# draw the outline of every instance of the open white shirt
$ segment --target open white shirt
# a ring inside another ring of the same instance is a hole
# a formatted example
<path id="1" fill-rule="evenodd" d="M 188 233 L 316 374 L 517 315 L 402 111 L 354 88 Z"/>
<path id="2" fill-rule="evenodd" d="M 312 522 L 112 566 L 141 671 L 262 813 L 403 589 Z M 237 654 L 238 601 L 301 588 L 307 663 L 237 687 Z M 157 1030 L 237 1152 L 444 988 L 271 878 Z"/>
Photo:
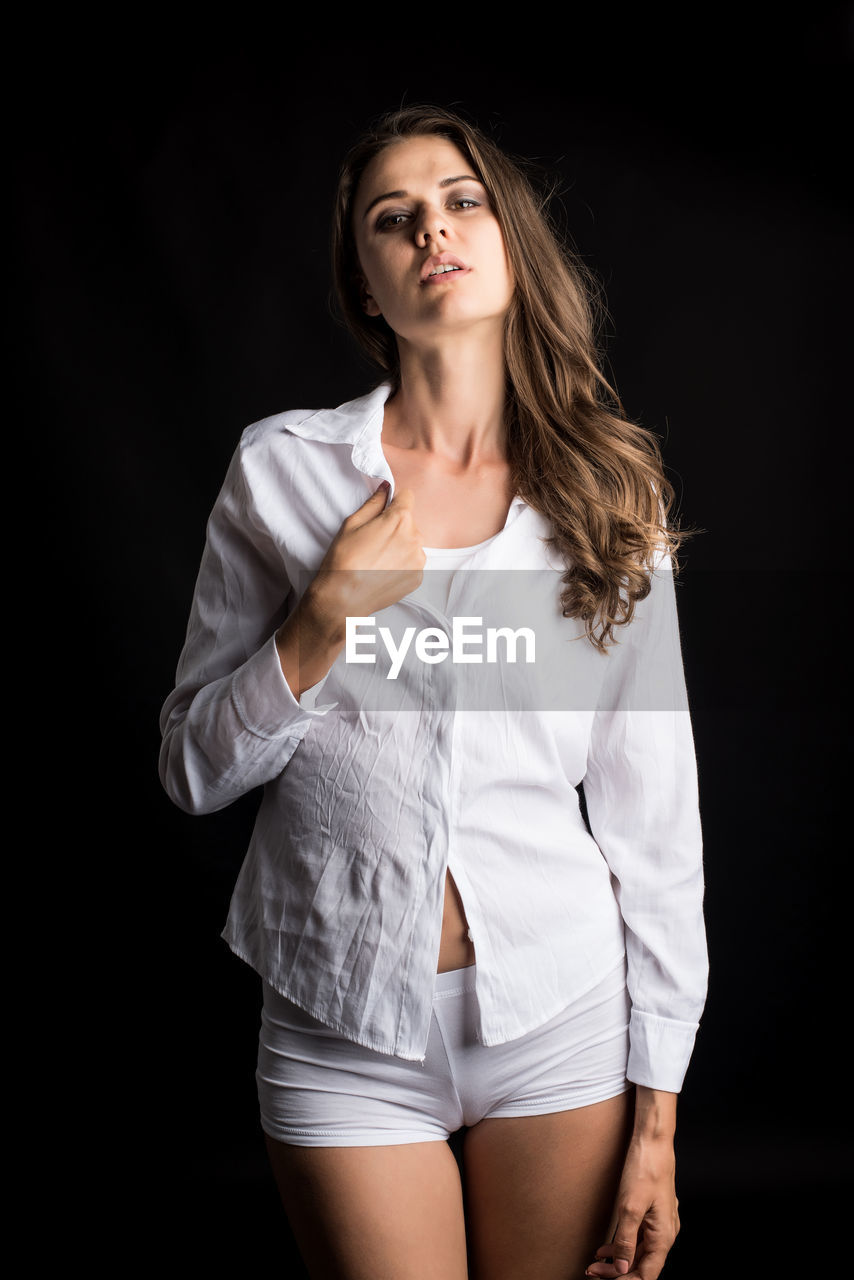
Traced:
<path id="1" fill-rule="evenodd" d="M 480 1038 L 485 1047 L 505 1043 L 545 1023 L 603 979 L 625 954 L 632 1004 L 628 1080 L 664 1090 L 680 1091 L 704 1005 L 707 979 L 701 832 L 695 759 L 669 559 L 661 557 L 648 595 L 604 655 L 585 638 L 583 624 L 559 611 L 562 565 L 543 541 L 552 532 L 547 520 L 516 496 L 500 533 L 471 551 L 439 595 L 427 589 L 429 558 L 423 587 L 362 623 L 359 652 L 376 660 L 349 661 L 345 649 L 326 676 L 297 701 L 283 676 L 273 636 L 313 577 L 341 524 L 384 480 L 395 483 L 380 445 L 386 384 L 333 410 L 286 412 L 258 422 L 244 431 L 212 513 L 174 690 L 162 707 L 161 779 L 173 801 L 189 813 L 212 813 L 259 785 L 265 791 L 223 933 L 229 945 L 279 992 L 352 1041 L 407 1060 L 425 1060 L 448 868 L 459 889 L 475 949 Z M 536 638 L 536 660 L 497 644 L 487 664 L 484 631 L 493 622 L 527 630 Z M 412 642 L 397 675 L 377 629 L 384 624 L 400 648 L 405 628 L 426 633 L 427 647 Z M 469 629 L 457 658 L 451 630 L 460 617 Z M 582 782 L 592 836 L 583 821 L 576 786 Z"/>

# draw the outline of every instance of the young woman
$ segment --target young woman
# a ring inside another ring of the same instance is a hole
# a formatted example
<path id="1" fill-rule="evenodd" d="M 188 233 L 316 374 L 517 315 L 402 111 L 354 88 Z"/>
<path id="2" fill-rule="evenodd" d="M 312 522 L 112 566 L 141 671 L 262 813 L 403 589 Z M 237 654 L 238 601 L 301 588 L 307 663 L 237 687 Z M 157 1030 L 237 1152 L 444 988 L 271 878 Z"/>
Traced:
<path id="1" fill-rule="evenodd" d="M 654 437 L 627 420 L 597 365 L 585 275 L 560 246 L 521 168 L 469 123 L 439 108 L 410 108 L 386 117 L 352 149 L 341 174 L 333 234 L 336 283 L 345 317 L 385 378 L 371 393 L 334 410 L 285 412 L 246 429 L 213 512 L 176 685 L 162 711 L 161 779 L 175 802 L 190 812 L 212 812 L 260 784 L 265 793 L 223 936 L 262 976 L 264 1000 L 257 1075 L 263 1129 L 283 1202 L 311 1276 L 407 1280 L 560 1280 L 577 1275 L 657 1278 L 678 1230 L 673 1141 L 677 1103 L 706 993 L 702 862 L 695 762 L 674 606 L 673 557 L 682 536 L 666 523 L 672 497 Z M 513 620 L 519 645 L 536 639 L 536 656 L 481 646 L 470 624 Z M 446 1139 L 462 1128 L 464 1182 Z"/>

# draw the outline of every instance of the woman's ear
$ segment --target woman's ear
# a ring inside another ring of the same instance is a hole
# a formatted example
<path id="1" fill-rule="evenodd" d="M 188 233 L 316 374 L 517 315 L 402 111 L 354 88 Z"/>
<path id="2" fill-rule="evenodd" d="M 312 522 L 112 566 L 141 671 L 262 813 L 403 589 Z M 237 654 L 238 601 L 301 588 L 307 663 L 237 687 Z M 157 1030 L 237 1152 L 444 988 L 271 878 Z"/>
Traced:
<path id="1" fill-rule="evenodd" d="M 381 310 L 373 297 L 368 290 L 367 283 L 363 277 L 359 275 L 358 282 L 361 305 L 367 315 L 373 317 L 381 316 Z"/>

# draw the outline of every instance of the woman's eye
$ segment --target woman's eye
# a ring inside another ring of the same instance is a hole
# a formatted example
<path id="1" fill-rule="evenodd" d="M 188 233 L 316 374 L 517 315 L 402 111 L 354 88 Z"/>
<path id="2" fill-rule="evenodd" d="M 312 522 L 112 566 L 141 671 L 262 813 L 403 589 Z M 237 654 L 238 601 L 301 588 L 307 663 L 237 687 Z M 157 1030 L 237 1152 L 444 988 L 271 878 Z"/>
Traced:
<path id="1" fill-rule="evenodd" d="M 403 225 L 411 216 L 409 212 L 404 211 L 388 212 L 380 216 L 376 225 L 378 231 L 391 230 Z M 482 202 L 472 197 L 458 197 L 450 201 L 450 207 L 465 210 L 481 207 Z"/>
<path id="2" fill-rule="evenodd" d="M 383 216 L 378 220 L 377 227 L 381 230 L 391 227 L 399 226 L 409 215 L 401 212 L 387 214 Z"/>

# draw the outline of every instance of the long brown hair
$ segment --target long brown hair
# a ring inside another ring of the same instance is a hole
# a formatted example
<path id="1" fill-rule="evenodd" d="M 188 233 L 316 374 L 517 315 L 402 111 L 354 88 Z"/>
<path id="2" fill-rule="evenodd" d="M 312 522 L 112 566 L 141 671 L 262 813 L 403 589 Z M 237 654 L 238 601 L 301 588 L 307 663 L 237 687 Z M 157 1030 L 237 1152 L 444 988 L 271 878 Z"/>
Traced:
<path id="1" fill-rule="evenodd" d="M 371 159 L 387 146 L 412 136 L 437 135 L 454 143 L 486 187 L 504 239 L 517 288 L 505 322 L 506 414 L 507 454 L 516 493 L 551 522 L 553 535 L 547 540 L 568 567 L 562 578 L 561 603 L 563 616 L 583 619 L 589 640 L 604 653 L 616 626 L 631 622 L 636 603 L 649 593 L 653 566 L 665 551 L 677 571 L 676 550 L 690 531 L 679 530 L 668 517 L 675 493 L 664 472 L 658 441 L 650 431 L 628 420 L 617 394 L 602 373 L 595 335 L 601 298 L 595 278 L 562 240 L 547 209 L 547 198 L 538 196 L 523 162 L 509 156 L 475 126 L 453 112 L 431 106 L 411 106 L 382 116 L 349 151 L 340 172 L 333 227 L 333 271 L 339 306 L 347 326 L 395 389 L 399 386 L 400 368 L 396 336 L 382 317 L 367 317 L 361 304 L 360 271 L 351 215 L 360 178 Z"/>

